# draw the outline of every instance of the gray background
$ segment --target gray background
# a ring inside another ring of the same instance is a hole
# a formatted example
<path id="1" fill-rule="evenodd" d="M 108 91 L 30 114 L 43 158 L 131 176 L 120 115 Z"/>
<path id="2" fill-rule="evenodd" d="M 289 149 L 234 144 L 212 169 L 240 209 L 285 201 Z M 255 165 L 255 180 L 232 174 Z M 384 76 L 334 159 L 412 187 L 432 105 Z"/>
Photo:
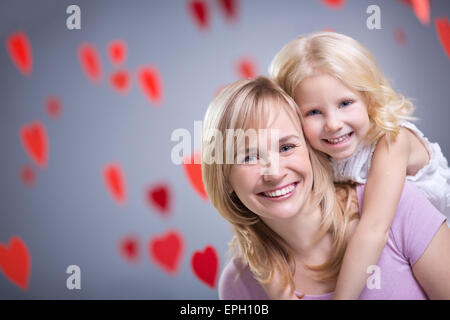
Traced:
<path id="1" fill-rule="evenodd" d="M 450 116 L 450 62 L 439 42 L 433 18 L 445 16 L 450 19 L 450 1 L 432 0 L 430 26 L 422 26 L 408 6 L 398 1 L 347 1 L 341 10 L 329 9 L 318 0 L 300 1 L 240 1 L 239 19 L 232 23 L 227 21 L 215 1 L 210 0 L 210 28 L 202 31 L 194 24 L 187 10 L 187 1 L 65 1 L 59 0 L 31 1 L 1 0 L 0 5 L 0 34 L 2 45 L 0 52 L 0 243 L 6 243 L 14 235 L 20 236 L 28 246 L 32 259 L 32 269 L 28 291 L 22 291 L 0 272 L 0 298 L 15 299 L 129 299 L 217 299 L 217 292 L 197 280 L 190 267 L 190 257 L 194 251 L 212 244 L 219 253 L 221 270 L 225 264 L 231 229 L 210 204 L 199 197 L 189 185 L 182 167 L 172 164 L 170 156 L 175 143 L 169 139 L 176 128 L 187 128 L 193 136 L 194 120 L 201 120 L 218 87 L 238 79 L 234 66 L 237 58 L 249 56 L 257 61 L 258 73 L 267 75 L 267 68 L 275 53 L 286 43 L 300 34 L 330 27 L 356 38 L 371 50 L 396 90 L 414 99 L 419 126 L 430 140 L 439 142 L 446 158 L 450 156 L 449 122 Z M 148 258 L 148 240 L 173 228 L 179 230 L 186 242 L 179 272 L 170 277 Z M 35 119 L 42 121 L 47 129 L 50 143 L 48 168 L 42 171 L 29 159 L 20 142 L 19 128 Z M 114 39 L 124 39 L 128 45 L 128 58 L 125 64 L 132 74 L 131 91 L 125 96 L 118 95 L 109 85 L 107 75 L 115 69 L 107 58 L 107 44 Z M 5 47 L 6 36 L 18 30 L 25 30 L 33 47 L 34 68 L 30 77 L 24 77 L 12 64 Z M 148 64 L 157 65 L 163 80 L 164 100 L 160 108 L 154 108 L 142 94 L 135 77 L 136 67 Z M 120 162 L 126 176 L 128 201 L 124 207 L 117 206 L 106 190 L 101 175 L 101 166 L 111 161 Z M 80 68 L 76 49 L 82 41 L 95 44 L 101 55 L 104 71 L 103 81 L 98 85 L 92 85 Z M 148 206 L 144 194 L 146 186 L 162 180 L 170 183 L 174 196 L 172 215 L 164 220 Z M 135 265 L 128 264 L 118 253 L 117 240 L 130 233 L 140 237 L 142 259 Z M 55 93 L 62 99 L 63 113 L 59 120 L 51 120 L 43 109 L 45 98 Z M 81 7 L 81 30 L 66 30 L 66 7 L 75 3 Z M 65 269 L 73 263 L 81 267 L 81 290 L 67 290 Z M 22 164 L 32 164 L 37 175 L 36 187 L 29 189 L 21 182 L 18 172 Z M 381 8 L 381 30 L 368 30 L 366 8 L 375 3 Z M 404 29 L 409 40 L 406 46 L 398 46 L 392 33 L 397 26 Z"/>

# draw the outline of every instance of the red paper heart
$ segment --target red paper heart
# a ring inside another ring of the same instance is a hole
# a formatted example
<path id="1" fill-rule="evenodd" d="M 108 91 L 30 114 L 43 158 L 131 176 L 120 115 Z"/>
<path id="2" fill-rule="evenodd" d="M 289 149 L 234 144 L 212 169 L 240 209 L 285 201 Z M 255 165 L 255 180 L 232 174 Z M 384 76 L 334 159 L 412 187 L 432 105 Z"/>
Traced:
<path id="1" fill-rule="evenodd" d="M 26 152 L 30 157 L 34 161 L 42 168 L 46 168 L 48 159 L 48 138 L 46 128 L 40 121 L 36 120 L 28 125 L 21 126 L 20 131 L 20 136 L 22 144 Z"/>
<path id="2" fill-rule="evenodd" d="M 225 15 L 228 20 L 232 20 L 237 18 L 237 11 L 238 1 L 236 0 L 218 0 L 219 4 L 219 6 Z"/>
<path id="3" fill-rule="evenodd" d="M 119 250 L 121 254 L 124 259 L 131 263 L 136 263 L 140 258 L 140 253 L 139 255 L 140 250 L 139 241 L 137 237 L 132 235 L 130 235 L 121 239 L 119 243 Z"/>
<path id="4" fill-rule="evenodd" d="M 26 34 L 22 31 L 18 31 L 8 36 L 6 43 L 7 50 L 11 59 L 13 63 L 19 70 L 23 75 L 28 76 L 32 73 L 33 62 L 32 47 L 28 38 Z"/>
<path id="5" fill-rule="evenodd" d="M 160 237 L 156 237 L 150 240 L 149 249 L 150 256 L 156 264 L 171 275 L 173 275 L 177 272 L 183 251 L 184 250 L 183 239 L 177 231 L 172 230 L 168 232 Z"/>
<path id="6" fill-rule="evenodd" d="M 237 72 L 239 77 L 246 79 L 251 79 L 255 77 L 257 72 L 256 71 L 256 64 L 254 60 L 249 58 L 241 58 L 237 63 Z"/>
<path id="7" fill-rule="evenodd" d="M 120 165 L 116 164 L 107 164 L 103 169 L 103 177 L 107 188 L 111 195 L 119 205 L 124 204 L 126 200 L 125 179 L 121 169 Z"/>
<path id="8" fill-rule="evenodd" d="M 334 9 L 341 9 L 344 5 L 346 1 L 344 0 L 321 0 L 322 3 L 327 6 Z"/>
<path id="9" fill-rule="evenodd" d="M 97 50 L 94 45 L 89 44 L 85 43 L 80 45 L 78 49 L 78 54 L 81 66 L 86 75 L 93 83 L 97 84 L 101 81 L 102 75 L 102 65 L 100 57 Z"/>
<path id="10" fill-rule="evenodd" d="M 23 165 L 21 169 L 20 170 L 20 177 L 23 183 L 28 187 L 34 187 L 36 182 L 36 175 L 33 168 L 31 166 L 27 165 Z"/>
<path id="11" fill-rule="evenodd" d="M 429 0 L 411 0 L 414 12 L 416 16 L 423 25 L 428 26 L 430 21 L 430 5 Z"/>
<path id="12" fill-rule="evenodd" d="M 214 289 L 216 285 L 216 281 L 218 272 L 219 262 L 217 253 L 214 247 L 208 246 L 202 251 L 195 251 L 191 259 L 191 266 L 194 273 L 200 280 L 209 286 Z"/>
<path id="13" fill-rule="evenodd" d="M 62 111 L 62 107 L 61 100 L 56 96 L 51 96 L 47 98 L 47 100 L 45 106 L 46 111 L 50 118 L 57 119 L 60 117 Z"/>
<path id="14" fill-rule="evenodd" d="M 147 194 L 148 200 L 152 207 L 154 208 L 164 216 L 166 216 L 170 212 L 171 200 L 171 195 L 169 187 L 165 184 L 158 184 L 153 186 L 148 189 Z"/>
<path id="15" fill-rule="evenodd" d="M 200 159 L 200 155 L 201 154 L 197 153 L 193 156 L 189 156 L 184 158 L 183 163 L 185 173 L 191 186 L 203 199 L 207 200 L 207 195 L 203 184 L 202 175 L 201 163 Z"/>
<path id="16" fill-rule="evenodd" d="M 209 9 L 208 4 L 204 1 L 200 1 L 194 0 L 196 1 L 189 1 L 188 6 L 189 11 L 194 21 L 199 27 L 202 30 L 206 30 L 209 26 Z"/>
<path id="17" fill-rule="evenodd" d="M 397 0 L 400 2 L 407 5 L 412 9 L 414 13 L 421 23 L 425 25 L 429 25 L 430 17 L 430 7 L 431 1 L 429 0 Z"/>
<path id="18" fill-rule="evenodd" d="M 113 88 L 118 92 L 123 94 L 128 92 L 130 83 L 129 75 L 128 71 L 124 70 L 120 70 L 113 72 L 110 77 L 110 83 Z"/>
<path id="19" fill-rule="evenodd" d="M 162 83 L 159 74 L 158 70 L 154 67 L 141 67 L 138 72 L 138 77 L 141 88 L 143 92 L 152 103 L 160 104 L 162 100 Z"/>
<path id="20" fill-rule="evenodd" d="M 401 46 L 406 46 L 407 42 L 407 36 L 403 28 L 399 27 L 398 27 L 393 30 L 394 35 L 394 38 L 397 44 L 398 44 Z"/>
<path id="21" fill-rule="evenodd" d="M 15 236 L 10 238 L 8 246 L 6 246 L 0 243 L 0 268 L 9 280 L 24 290 L 27 290 L 29 282 L 31 270 L 31 259 L 28 248 L 24 242 L 20 237 Z"/>
<path id="22" fill-rule="evenodd" d="M 443 18 L 435 18 L 435 27 L 441 44 L 449 59 L 450 59 L 450 27 L 449 20 L 445 17 L 441 17 Z"/>
<path id="23" fill-rule="evenodd" d="M 108 50 L 109 56 L 111 60 L 112 63 L 117 66 L 122 64 L 125 62 L 127 54 L 127 46 L 125 42 L 121 40 L 113 40 L 109 45 Z"/>

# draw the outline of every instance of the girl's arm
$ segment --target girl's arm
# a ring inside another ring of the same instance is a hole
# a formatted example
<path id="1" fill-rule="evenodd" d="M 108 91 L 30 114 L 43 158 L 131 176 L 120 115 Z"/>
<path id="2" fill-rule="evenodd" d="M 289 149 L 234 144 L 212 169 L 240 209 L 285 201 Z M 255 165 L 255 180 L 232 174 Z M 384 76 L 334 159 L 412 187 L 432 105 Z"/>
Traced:
<path id="1" fill-rule="evenodd" d="M 365 286 L 368 277 L 367 268 L 372 265 L 376 265 L 387 241 L 390 229 L 404 185 L 410 151 L 410 139 L 405 129 L 401 129 L 396 138 L 389 143 L 385 135 L 379 139 L 373 155 L 371 167 L 365 188 L 361 218 L 348 244 L 336 285 L 336 288 L 333 299 L 358 299 Z"/>

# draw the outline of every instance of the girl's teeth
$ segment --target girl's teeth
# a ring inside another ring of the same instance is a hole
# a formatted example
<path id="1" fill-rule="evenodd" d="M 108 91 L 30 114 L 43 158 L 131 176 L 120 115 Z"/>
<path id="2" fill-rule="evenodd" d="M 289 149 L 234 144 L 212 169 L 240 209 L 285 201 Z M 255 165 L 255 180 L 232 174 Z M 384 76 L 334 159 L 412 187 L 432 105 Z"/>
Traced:
<path id="1" fill-rule="evenodd" d="M 280 190 L 277 190 L 273 192 L 264 192 L 264 195 L 270 197 L 277 197 L 285 195 L 291 192 L 295 188 L 294 184 L 291 184 L 291 185 Z"/>
<path id="2" fill-rule="evenodd" d="M 334 144 L 340 143 L 349 139 L 350 134 L 348 134 L 346 135 L 336 139 L 327 139 L 328 142 Z"/>

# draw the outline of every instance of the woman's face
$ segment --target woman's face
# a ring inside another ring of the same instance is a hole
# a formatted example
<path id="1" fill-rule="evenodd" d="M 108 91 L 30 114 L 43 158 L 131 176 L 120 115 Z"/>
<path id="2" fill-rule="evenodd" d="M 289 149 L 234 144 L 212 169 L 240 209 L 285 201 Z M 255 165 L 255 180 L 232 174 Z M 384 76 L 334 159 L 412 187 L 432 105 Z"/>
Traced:
<path id="1" fill-rule="evenodd" d="M 250 142 L 248 146 L 251 153 L 246 152 L 246 163 L 232 165 L 229 178 L 230 185 L 243 204 L 250 210 L 265 220 L 270 219 L 287 219 L 297 215 L 308 201 L 312 189 L 313 179 L 312 169 L 307 148 L 298 118 L 291 115 L 278 103 L 272 102 L 270 106 L 268 134 L 259 136 L 259 146 L 263 145 L 270 146 L 274 130 L 278 130 L 278 148 L 271 150 L 258 156 L 258 142 Z M 278 164 L 275 168 L 276 160 L 278 156 Z"/>

